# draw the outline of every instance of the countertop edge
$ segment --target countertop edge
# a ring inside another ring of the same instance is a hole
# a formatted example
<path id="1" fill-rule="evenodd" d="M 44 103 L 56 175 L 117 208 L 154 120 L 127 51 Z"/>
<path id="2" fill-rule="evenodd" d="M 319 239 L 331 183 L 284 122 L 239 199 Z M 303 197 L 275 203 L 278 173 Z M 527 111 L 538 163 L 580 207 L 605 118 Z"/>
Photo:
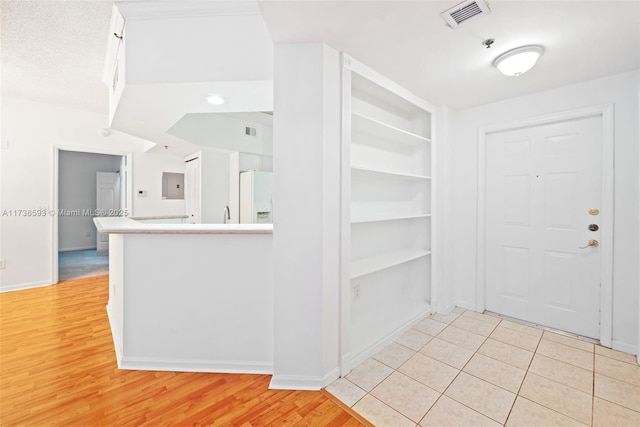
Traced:
<path id="1" fill-rule="evenodd" d="M 248 235 L 250 234 L 269 235 L 273 233 L 273 224 L 162 224 L 140 223 L 130 218 L 124 217 L 94 217 L 93 221 L 96 226 L 99 233 L 106 234 L 237 234 Z"/>

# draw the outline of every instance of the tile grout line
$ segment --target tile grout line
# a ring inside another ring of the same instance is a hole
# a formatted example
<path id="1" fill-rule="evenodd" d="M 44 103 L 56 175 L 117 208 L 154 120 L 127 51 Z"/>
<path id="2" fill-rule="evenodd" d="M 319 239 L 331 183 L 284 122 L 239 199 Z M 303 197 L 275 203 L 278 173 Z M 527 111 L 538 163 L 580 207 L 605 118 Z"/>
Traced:
<path id="1" fill-rule="evenodd" d="M 595 348 L 594 346 L 593 361 L 593 366 L 592 387 L 592 402 L 591 421 L 591 425 L 592 427 L 594 423 L 595 407 L 595 385 L 596 377 L 595 379 L 596 373 L 596 355 Z"/>
<path id="2" fill-rule="evenodd" d="M 430 409 L 434 407 L 437 402 L 437 401 L 441 399 L 439 398 L 446 395 L 445 394 L 446 392 L 460 375 L 463 371 L 464 369 L 469 363 L 473 357 L 477 354 L 477 350 L 488 340 L 489 336 L 486 336 L 485 338 L 478 348 L 463 366 L 458 370 L 458 374 L 456 374 L 456 375 L 445 389 L 441 394 L 440 396 L 434 403 Z M 460 402 L 454 398 L 449 396 L 446 396 L 447 398 L 451 399 L 456 402 L 485 417 L 494 421 L 502 425 L 502 426 L 506 425 L 506 422 L 508 418 L 508 415 L 504 423 L 502 423 L 487 415 L 480 412 L 475 409 L 470 407 L 464 403 Z M 491 383 L 487 381 L 477 377 L 467 372 L 464 372 L 464 373 L 480 380 L 483 381 L 507 391 L 509 391 L 501 387 Z M 471 331 L 466 331 L 466 330 L 458 327 L 451 324 L 448 324 L 448 326 L 452 326 L 458 329 L 460 329 L 467 332 L 474 333 L 476 333 Z M 501 322 L 501 321 L 494 325 L 494 326 L 491 332 L 492 333 L 497 327 Z M 452 343 L 451 343 L 446 340 L 442 340 L 451 344 L 456 345 L 458 344 Z M 427 413 L 423 416 L 422 420 L 427 415 L 429 411 L 427 411 Z M 462 316 L 465 313 L 463 312 L 458 317 Z M 477 319 L 475 319 L 479 321 L 481 320 Z M 458 345 L 459 347 L 464 348 L 462 347 Z M 484 323 L 488 323 L 490 322 L 486 322 Z M 481 334 L 476 334 L 479 335 Z M 515 403 L 515 398 L 514 401 Z"/>
<path id="3" fill-rule="evenodd" d="M 580 370 L 586 370 L 585 368 L 555 357 L 548 356 L 538 352 L 543 339 L 548 342 L 565 347 L 569 350 L 589 352 L 583 348 L 548 338 L 546 333 L 555 334 L 594 345 L 591 358 L 592 362 L 591 410 L 590 425 L 594 426 L 595 412 L 596 360 L 598 355 L 602 356 L 604 360 L 608 360 L 626 365 L 635 366 L 634 364 L 603 354 L 597 353 L 595 348 L 599 345 L 581 337 L 564 334 L 537 325 L 531 326 L 518 322 L 513 322 L 542 332 L 539 336 L 503 325 L 503 320 L 511 321 L 511 319 L 489 314 L 477 313 L 481 315 L 490 316 L 498 320 L 495 324 L 480 317 L 464 316 L 469 310 L 464 310 L 448 323 L 437 319 L 431 319 L 430 315 L 424 318 L 444 325 L 442 329 L 428 341 L 420 349 L 416 350 L 394 340 L 393 342 L 412 352 L 411 356 L 395 368 L 373 356 L 371 358 L 392 370 L 390 374 L 372 387 L 371 391 L 366 391 L 345 377 L 349 383 L 364 391 L 364 396 L 356 401 L 351 408 L 361 401 L 368 395 L 395 413 L 415 424 L 414 420 L 375 396 L 371 392 L 388 378 L 396 372 L 438 393 L 437 397 L 417 423 L 418 426 L 438 403 L 443 395 L 457 403 L 486 418 L 499 422 L 491 417 L 445 394 L 460 376 L 461 372 L 515 395 L 513 402 L 502 425 L 506 425 L 515 407 L 515 402 L 519 397 L 552 412 L 576 421 L 582 423 L 582 421 L 571 416 L 525 397 L 520 394 L 526 378 L 530 373 L 575 391 L 588 394 L 583 390 L 556 380 L 530 371 L 534 358 L 538 355 L 567 365 Z M 489 355 L 485 355 L 478 352 L 499 326 L 520 334 L 532 336 L 537 336 L 538 339 L 534 350 L 532 351 L 509 342 L 496 340 L 502 344 L 533 353 L 525 369 L 508 363 Z M 478 347 L 474 350 L 469 358 L 460 369 L 446 362 L 442 362 L 421 351 L 436 338 L 440 339 L 451 345 L 459 347 L 468 351 L 468 349 L 441 337 L 440 334 L 449 327 L 453 327 L 467 333 L 475 334 L 484 338 Z M 459 371 L 441 393 L 437 390 L 413 377 L 398 370 L 401 366 L 418 353 L 423 356 L 450 367 Z M 481 355 L 514 368 L 524 370 L 524 377 L 515 393 L 501 386 L 474 375 L 464 370 L 477 354 Z M 481 325 L 489 325 L 493 327 L 487 335 L 452 324 L 463 317 L 469 321 L 474 321 Z M 600 374 L 605 377 L 636 387 L 634 383 L 605 374 Z M 605 398 L 604 400 L 612 404 L 629 410 L 636 413 L 640 412 L 618 403 Z M 427 335 L 431 335 L 413 327 L 409 329 Z"/>
<path id="4" fill-rule="evenodd" d="M 391 366 L 375 358 L 375 355 L 372 355 L 371 358 L 388 367 L 393 370 L 391 373 L 378 383 L 374 385 L 370 392 L 363 389 L 345 377 L 350 383 L 361 389 L 365 391 L 365 395 L 361 398 L 356 401 L 351 408 L 353 408 L 356 404 L 364 399 L 368 395 L 375 399 L 390 409 L 399 414 L 403 417 L 407 419 L 411 422 L 415 422 L 403 414 L 383 401 L 374 396 L 371 392 L 385 380 L 389 377 L 396 372 L 407 377 L 432 390 L 440 394 L 440 395 L 427 411 L 421 418 L 419 422 L 415 423 L 417 426 L 421 422 L 424 417 L 440 398 L 443 395 L 440 392 L 410 376 L 398 371 L 398 369 Z M 414 354 L 410 358 L 414 356 L 420 352 L 420 350 L 414 350 L 399 343 L 394 340 L 392 342 L 402 346 L 414 352 Z M 434 319 L 429 319 L 446 325 L 444 329 L 450 325 L 443 322 L 440 322 Z M 423 333 L 423 334 L 431 336 L 431 335 L 423 332 L 412 327 L 413 330 Z M 432 341 L 430 339 L 421 349 Z M 421 320 L 430 318 L 428 316 Z M 435 338 L 435 336 L 432 336 L 434 338 Z M 427 357 L 426 355 L 423 356 Z"/>
<path id="5" fill-rule="evenodd" d="M 438 397 L 427 411 L 422 417 L 420 421 L 419 420 L 418 425 L 420 425 L 425 418 L 429 413 L 431 410 L 440 400 L 445 394 L 446 391 L 449 387 L 455 380 L 458 376 L 461 371 L 462 370 L 459 370 L 455 377 L 454 377 L 449 385 L 441 392 L 439 392 L 440 394 Z M 434 339 L 437 338 L 440 333 L 438 333 L 438 334 L 434 336 L 432 340 L 428 341 L 430 342 Z M 464 312 L 458 315 L 454 321 L 461 316 Z M 453 322 L 453 321 L 450 323 L 446 324 L 448 328 Z M 425 346 L 429 344 L 428 342 L 427 344 L 420 349 L 422 350 Z M 421 351 L 419 350 L 416 352 L 418 353 Z M 470 408 L 468 408 L 472 410 L 474 409 Z M 447 364 L 447 366 L 451 366 L 449 365 Z M 458 368 L 452 367 L 456 369 Z M 447 342 L 449 341 L 444 340 Z"/>
<path id="6" fill-rule="evenodd" d="M 352 382 L 347 379 L 350 383 L 361 389 L 365 391 L 365 395 L 356 401 L 350 408 L 353 409 L 357 403 L 358 403 L 368 396 L 376 400 L 385 406 L 411 422 L 414 422 L 412 420 L 389 405 L 385 402 L 379 399 L 370 392 L 363 389 L 356 384 Z M 357 410 L 356 412 L 365 419 L 372 424 L 374 423 L 359 412 Z M 382 380 L 371 389 L 373 390 L 385 380 Z M 385 378 L 386 380 L 391 374 Z M 415 423 L 416 425 L 419 423 Z"/>
<path id="7" fill-rule="evenodd" d="M 482 416 L 497 422 L 499 422 L 476 410 L 461 402 L 460 402 L 453 398 L 445 395 L 446 392 L 453 383 L 458 377 L 465 367 L 477 352 L 477 349 L 465 364 L 464 364 L 462 368 L 458 369 L 454 367 L 453 368 L 458 370 L 458 373 L 456 375 L 445 389 L 440 394 L 440 395 L 429 409 L 422 418 L 418 424 L 419 425 L 424 419 L 428 414 L 430 410 L 434 407 L 441 398 L 443 396 L 444 396 L 454 401 L 459 404 L 460 404 L 478 414 Z M 440 339 L 450 344 L 463 348 L 454 343 L 450 343 L 450 342 L 441 338 L 438 339 Z M 482 344 L 478 347 L 478 349 L 485 343 L 488 338 L 489 337 L 486 337 Z M 459 315 L 456 319 L 462 316 L 467 310 L 464 311 L 464 312 Z M 453 320 L 451 323 L 447 324 L 447 327 L 452 326 Z M 434 336 L 434 338 L 437 338 L 439 334 L 438 332 L 438 335 Z M 459 328 L 457 328 L 463 330 L 465 329 Z M 446 366 L 452 366 L 450 365 L 446 364 L 448 365 Z M 503 426 L 505 425 L 501 423 Z M 443 363 L 445 362 L 440 362 Z"/>
<path id="8" fill-rule="evenodd" d="M 538 348 L 542 339 L 542 333 L 536 345 L 536 348 L 533 350 L 531 359 L 528 364 L 522 381 L 516 393 L 516 397 L 509 412 L 506 420 L 505 425 L 511 415 L 514 406 L 516 401 L 520 395 L 520 392 L 525 381 L 529 373 L 529 370 L 537 353 Z M 524 400 L 525 398 L 523 395 L 522 397 Z"/>
<path id="9" fill-rule="evenodd" d="M 558 414 L 576 421 L 581 423 L 583 422 L 571 416 L 549 407 L 545 405 L 520 395 L 520 391 L 524 383 L 524 379 L 518 391 L 517 395 L 529 401 L 545 408 Z M 525 378 L 529 374 L 531 363 L 532 365 L 533 360 L 538 353 L 537 352 L 541 342 L 543 341 L 544 334 L 542 334 L 534 351 L 533 356 L 526 371 Z M 580 390 L 563 383 L 554 380 L 550 378 L 544 377 L 534 372 L 530 374 L 537 375 L 550 381 L 554 383 L 559 384 L 572 389 L 587 394 Z M 591 425 L 593 425 L 593 395 L 592 398 L 592 410 Z M 560 361 L 552 357 L 541 354 L 539 355 L 555 360 Z M 567 362 L 561 361 L 560 362 L 566 363 L 571 366 L 578 367 Z M 574 347 L 568 346 L 575 350 L 581 350 Z M 595 374 L 595 365 L 593 371 L 594 376 Z M 595 356 L 595 349 L 594 351 L 594 358 Z M 577 367 L 583 369 L 585 368 Z"/>

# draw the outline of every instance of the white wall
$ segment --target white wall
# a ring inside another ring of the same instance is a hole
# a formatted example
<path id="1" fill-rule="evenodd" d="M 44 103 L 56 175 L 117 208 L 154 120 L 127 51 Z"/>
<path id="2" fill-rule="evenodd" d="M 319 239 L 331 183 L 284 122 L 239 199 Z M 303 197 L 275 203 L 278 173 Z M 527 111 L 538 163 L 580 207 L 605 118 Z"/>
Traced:
<path id="1" fill-rule="evenodd" d="M 274 373 L 271 386 L 277 388 L 321 388 L 339 375 L 339 289 L 340 147 L 340 64 L 338 52 L 321 44 L 280 45 L 275 46 L 275 91 L 278 95 L 275 100 L 274 131 L 274 184 L 273 191 L 274 221 L 273 249 L 274 287 Z"/>
<path id="2" fill-rule="evenodd" d="M 187 114 L 175 123 L 166 133 L 190 142 L 199 146 L 223 150 L 236 151 L 261 155 L 271 155 L 273 148 L 272 126 L 264 123 L 222 114 L 210 113 L 199 113 L 195 114 Z M 246 127 L 256 128 L 256 135 L 246 135 L 245 130 Z"/>
<path id="3" fill-rule="evenodd" d="M 433 215 L 432 219 L 431 238 L 433 252 L 431 256 L 432 262 L 431 304 L 433 309 L 440 312 L 449 312 L 456 303 L 455 289 L 452 281 L 448 274 L 450 270 L 449 265 L 455 257 L 453 245 L 449 244 L 448 232 L 452 216 L 451 207 L 449 202 L 450 196 L 446 190 L 448 179 L 449 166 L 445 160 L 452 157 L 452 144 L 447 143 L 447 139 L 453 132 L 455 124 L 453 120 L 453 111 L 447 107 L 441 106 L 436 111 L 434 123 L 434 142 L 432 146 L 433 182 L 433 191 L 432 198 L 434 205 L 432 209 Z"/>
<path id="4" fill-rule="evenodd" d="M 201 167 L 201 212 L 200 223 L 215 223 L 219 224 L 224 222 L 224 207 L 230 205 L 230 155 L 225 153 L 219 153 L 206 151 L 202 151 L 200 167 Z"/>
<path id="5" fill-rule="evenodd" d="M 476 301 L 477 184 L 478 147 L 477 134 L 478 128 L 536 116 L 593 106 L 615 103 L 615 212 L 613 284 L 613 347 L 634 353 L 638 343 L 638 286 L 639 282 L 638 259 L 639 197 L 637 188 L 638 178 L 638 98 L 639 74 L 634 71 L 512 99 L 454 113 L 455 130 L 445 143 L 451 147 L 445 154 L 445 181 L 447 197 L 445 211 L 450 213 L 446 233 L 449 244 L 446 275 L 447 281 L 455 286 L 457 304 L 474 308 Z"/>
<path id="6" fill-rule="evenodd" d="M 272 238 L 270 234 L 170 234 L 142 234 L 110 235 L 110 255 L 114 263 L 115 275 L 111 277 L 108 310 L 118 358 L 118 366 L 125 369 L 170 370 L 175 371 L 272 373 L 273 345 L 272 265 L 271 260 Z"/>
<path id="7" fill-rule="evenodd" d="M 0 185 L 1 203 L 0 210 L 52 208 L 54 204 L 54 147 L 69 150 L 120 154 L 134 153 L 134 186 L 149 188 L 153 185 L 161 186 L 161 166 L 157 168 L 159 176 L 146 171 L 157 167 L 158 156 L 143 152 L 144 140 L 114 131 L 111 135 L 104 137 L 99 134 L 100 129 L 107 126 L 107 115 L 6 97 L 2 97 L 1 104 L 2 133 L 0 137 L 4 147 L 0 150 Z M 0 291 L 51 284 L 53 279 L 53 235 L 55 216 L 41 217 L 0 216 L 0 258 L 6 259 L 6 268 L 0 270 Z M 167 214 L 171 211 L 158 202 L 153 209 L 146 202 L 134 197 L 133 212 Z"/>
<path id="8" fill-rule="evenodd" d="M 59 184 L 58 203 L 58 210 L 92 210 L 96 208 L 96 172 L 115 172 L 119 170 L 122 156 L 118 156 L 68 151 L 59 151 L 59 169 L 58 180 Z M 90 215 L 62 215 L 58 214 L 58 247 L 60 251 L 87 249 L 92 249 L 96 247 L 96 228 Z"/>
<path id="9" fill-rule="evenodd" d="M 133 207 L 131 216 L 138 217 L 163 216 L 185 215 L 185 199 L 162 199 L 162 172 L 185 173 L 184 158 L 180 155 L 172 154 L 170 150 L 165 150 L 158 148 L 144 153 L 138 152 L 134 153 L 133 164 Z M 144 192 L 143 196 L 137 195 L 140 190 Z"/>
<path id="10" fill-rule="evenodd" d="M 258 10 L 253 13 L 233 16 L 228 13 L 215 14 L 206 12 L 199 15 L 174 13 L 174 17 L 160 17 L 149 20 L 150 10 L 135 13 L 142 5 L 119 1 L 118 7 L 125 18 L 127 37 L 126 58 L 127 64 L 126 75 L 127 83 L 135 84 L 164 83 L 271 80 L 273 69 L 273 45 L 266 25 Z M 194 54 L 194 49 L 200 49 L 201 54 Z"/>

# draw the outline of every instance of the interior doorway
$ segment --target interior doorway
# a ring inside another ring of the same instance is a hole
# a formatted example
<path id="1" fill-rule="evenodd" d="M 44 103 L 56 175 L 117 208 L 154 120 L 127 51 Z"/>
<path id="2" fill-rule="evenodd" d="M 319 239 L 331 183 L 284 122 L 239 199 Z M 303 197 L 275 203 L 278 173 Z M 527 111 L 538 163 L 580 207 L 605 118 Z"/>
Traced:
<path id="1" fill-rule="evenodd" d="M 63 280 L 108 274 L 108 254 L 105 250 L 98 252 L 98 244 L 101 240 L 93 221 L 94 216 L 106 216 L 98 210 L 100 207 L 98 179 L 101 173 L 107 173 L 112 179 L 116 194 L 119 211 L 126 211 L 130 203 L 130 154 L 78 151 L 70 149 L 55 148 L 54 180 L 55 184 L 54 207 L 56 214 L 54 218 L 53 273 L 54 283 Z"/>

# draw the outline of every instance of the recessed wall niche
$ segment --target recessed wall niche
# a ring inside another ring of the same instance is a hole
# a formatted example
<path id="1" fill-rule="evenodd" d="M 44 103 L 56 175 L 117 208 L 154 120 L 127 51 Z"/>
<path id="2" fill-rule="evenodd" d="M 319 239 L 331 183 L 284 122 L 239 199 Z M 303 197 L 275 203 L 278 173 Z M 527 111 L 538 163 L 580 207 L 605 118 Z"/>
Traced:
<path id="1" fill-rule="evenodd" d="M 177 199 L 184 199 L 184 173 L 179 173 L 163 172 L 162 179 L 162 200 Z"/>

